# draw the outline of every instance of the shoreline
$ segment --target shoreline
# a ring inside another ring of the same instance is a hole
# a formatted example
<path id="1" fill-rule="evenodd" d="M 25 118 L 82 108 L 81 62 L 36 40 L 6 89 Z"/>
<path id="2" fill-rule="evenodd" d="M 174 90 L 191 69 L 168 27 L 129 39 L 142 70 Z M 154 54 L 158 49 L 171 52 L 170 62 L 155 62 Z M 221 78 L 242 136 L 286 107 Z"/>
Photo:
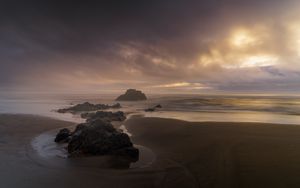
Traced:
<path id="1" fill-rule="evenodd" d="M 223 187 L 280 187 L 299 184 L 300 166 L 300 125 L 287 125 L 252 123 L 210 122 L 187 122 L 182 120 L 133 116 L 123 123 L 132 135 L 132 141 L 136 144 L 149 148 L 156 154 L 156 160 L 148 167 L 125 170 L 105 169 L 97 167 L 99 160 L 83 161 L 83 165 L 76 166 L 77 161 L 65 160 L 65 164 L 49 160 L 37 160 L 30 145 L 31 140 L 35 137 L 46 131 L 75 125 L 76 124 L 35 115 L 18 115 L 0 114 L 0 159 L 7 162 L 0 165 L 0 175 L 3 179 L 2 186 L 7 187 L 58 187 L 75 188 L 85 186 L 121 187 Z M 85 165 L 86 163 L 95 164 L 91 167 Z M 56 165 L 49 164 L 50 161 Z"/>

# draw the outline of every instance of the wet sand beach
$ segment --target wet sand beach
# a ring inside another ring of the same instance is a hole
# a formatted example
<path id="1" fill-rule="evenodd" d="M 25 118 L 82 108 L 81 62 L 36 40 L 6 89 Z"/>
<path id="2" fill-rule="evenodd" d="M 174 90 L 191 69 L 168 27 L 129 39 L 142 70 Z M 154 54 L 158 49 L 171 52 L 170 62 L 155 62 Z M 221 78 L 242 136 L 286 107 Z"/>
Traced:
<path id="1" fill-rule="evenodd" d="M 247 187 L 251 188 L 256 187 L 298 187 L 300 184 L 300 127 L 296 125 L 284 125 L 253 123 L 237 123 L 205 122 L 201 123 L 195 122 L 188 122 L 172 119 L 150 118 L 135 118 L 128 120 L 126 125 L 128 130 L 133 134 L 133 141 L 137 142 L 152 149 L 156 153 L 158 166 L 163 166 L 169 162 L 175 165 L 163 169 L 170 174 L 165 176 L 165 184 L 180 185 L 180 181 L 183 180 L 183 176 L 178 173 L 176 178 L 176 168 L 190 177 L 196 187 Z"/>
<path id="2" fill-rule="evenodd" d="M 133 142 L 151 149 L 156 155 L 154 163 L 148 167 L 129 169 L 105 169 L 94 166 L 88 161 L 89 165 L 76 165 L 69 159 L 58 159 L 58 161 L 64 161 L 61 165 L 52 159 L 42 159 L 32 147 L 32 140 L 37 136 L 47 131 L 62 127 L 72 126 L 72 123 L 32 115 L 0 115 L 0 155 L 1 159 L 0 170 L 1 187 L 10 188 L 55 187 L 60 188 L 93 187 L 211 187 L 297 187 L 300 183 L 299 177 L 300 173 L 300 127 L 296 125 L 284 125 L 249 123 L 239 123 L 189 122 L 171 119 L 134 117 L 125 122 L 125 126 L 132 135 Z"/>

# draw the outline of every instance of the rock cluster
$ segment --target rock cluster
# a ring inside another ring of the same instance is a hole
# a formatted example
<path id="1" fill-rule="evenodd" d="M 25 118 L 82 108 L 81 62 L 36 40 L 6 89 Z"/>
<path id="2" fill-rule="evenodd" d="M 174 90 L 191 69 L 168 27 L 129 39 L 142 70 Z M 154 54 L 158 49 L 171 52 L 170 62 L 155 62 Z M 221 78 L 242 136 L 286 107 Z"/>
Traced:
<path id="1" fill-rule="evenodd" d="M 78 124 L 73 132 L 68 129 L 61 129 L 56 136 L 55 142 L 60 143 L 68 143 L 67 149 L 70 157 L 74 157 L 94 155 L 111 155 L 121 157 L 132 162 L 138 161 L 139 156 L 139 150 L 134 147 L 128 135 L 120 131 L 113 127 L 110 121 L 122 121 L 126 119 L 126 118 L 123 112 L 114 112 L 116 113 L 99 111 L 95 113 L 90 113 L 83 115 L 87 119 L 85 123 Z"/>
<path id="2" fill-rule="evenodd" d="M 68 113 L 66 112 L 73 113 L 83 112 L 94 111 L 101 110 L 114 109 L 121 108 L 121 105 L 119 103 L 113 104 L 115 105 L 98 104 L 92 104 L 88 102 L 84 102 L 86 103 L 78 104 L 76 105 L 71 107 L 57 110 L 57 112 L 62 113 Z"/>
<path id="3" fill-rule="evenodd" d="M 67 147 L 69 155 L 73 157 L 84 155 L 113 155 L 122 156 L 130 158 L 134 161 L 138 160 L 139 153 L 138 149 L 134 148 L 134 147 L 128 135 L 124 133 L 118 131 L 108 122 L 101 119 L 97 119 L 88 123 L 78 125 L 81 127 L 76 127 L 77 131 L 74 132 L 72 137 Z"/>
<path id="4" fill-rule="evenodd" d="M 128 89 L 125 94 L 120 95 L 116 100 L 117 101 L 136 101 L 147 100 L 147 98 L 145 94 L 138 90 L 134 89 Z"/>
<path id="5" fill-rule="evenodd" d="M 87 119 L 87 123 L 88 122 L 92 120 L 99 119 L 103 119 L 111 122 L 112 121 L 123 121 L 127 118 L 126 117 L 123 111 L 112 112 L 102 111 L 98 111 L 94 113 L 85 113 L 81 114 L 81 118 Z"/>

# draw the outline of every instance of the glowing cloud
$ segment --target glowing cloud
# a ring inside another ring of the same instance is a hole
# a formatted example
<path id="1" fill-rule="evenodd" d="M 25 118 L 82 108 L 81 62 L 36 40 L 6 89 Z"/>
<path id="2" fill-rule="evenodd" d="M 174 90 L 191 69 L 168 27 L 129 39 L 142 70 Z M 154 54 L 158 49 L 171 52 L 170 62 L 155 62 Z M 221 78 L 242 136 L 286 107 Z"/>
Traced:
<path id="1" fill-rule="evenodd" d="M 230 39 L 231 44 L 236 47 L 242 48 L 251 45 L 255 44 L 257 41 L 257 39 L 248 31 L 244 29 L 240 29 L 234 32 L 233 33 Z"/>
<path id="2" fill-rule="evenodd" d="M 164 88 L 179 87 L 190 86 L 191 84 L 192 83 L 184 82 L 177 82 L 179 83 L 174 83 L 161 85 L 153 86 L 154 87 L 160 87 Z"/>
<path id="3" fill-rule="evenodd" d="M 292 48 L 291 50 L 296 52 L 299 57 L 300 55 L 300 24 L 297 22 L 291 22 L 293 23 L 288 23 L 287 26 L 288 31 L 290 35 L 289 43 Z"/>
<path id="4" fill-rule="evenodd" d="M 252 56 L 248 57 L 241 63 L 240 67 L 255 67 L 268 66 L 275 65 L 277 63 L 278 59 L 278 58 L 273 56 L 269 56 L 265 55 L 267 56 Z"/>
<path id="5" fill-rule="evenodd" d="M 213 43 L 209 50 L 205 53 L 200 54 L 197 64 L 203 67 L 210 65 L 217 65 L 224 68 L 228 68 L 232 69 L 257 67 L 267 66 L 271 66 L 280 63 L 278 55 L 268 48 L 273 45 L 273 41 L 269 33 L 271 32 L 270 28 L 266 25 L 262 24 L 258 24 L 251 27 L 245 27 L 233 28 L 229 34 L 222 39 L 222 38 L 215 43 Z M 299 33 L 299 50 L 300 48 L 300 31 Z M 191 68 L 195 68 L 194 66 L 190 66 Z"/>
<path id="6" fill-rule="evenodd" d="M 153 86 L 151 87 L 158 88 L 182 88 L 184 87 L 186 89 L 211 89 L 211 88 L 204 85 L 200 83 L 196 83 L 184 82 L 177 82 L 179 83 L 174 83 L 159 85 Z"/>

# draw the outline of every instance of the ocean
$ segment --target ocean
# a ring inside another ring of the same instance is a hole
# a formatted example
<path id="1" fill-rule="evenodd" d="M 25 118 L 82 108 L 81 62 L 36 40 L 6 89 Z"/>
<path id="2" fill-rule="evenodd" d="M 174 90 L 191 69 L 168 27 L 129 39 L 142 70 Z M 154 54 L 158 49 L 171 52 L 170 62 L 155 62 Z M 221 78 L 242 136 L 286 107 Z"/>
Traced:
<path id="1" fill-rule="evenodd" d="M 127 102 L 120 102 L 122 106 L 121 110 L 130 114 L 138 114 L 147 117 L 153 117 L 172 118 L 189 121 L 199 121 L 204 122 L 208 121 L 229 122 L 259 122 L 268 123 L 291 124 L 300 124 L 300 97 L 296 96 L 256 96 L 234 95 L 149 95 L 147 101 Z M 87 102 L 95 103 L 112 104 L 116 103 L 115 99 L 118 95 L 72 94 L 29 94 L 19 93 L 10 95 L 4 94 L 0 94 L 0 113 L 21 114 L 31 114 L 45 116 L 62 120 L 78 122 L 84 121 L 77 115 L 67 114 L 61 114 L 56 112 L 57 109 L 71 106 L 78 103 Z M 162 108 L 152 112 L 145 112 L 144 110 L 161 103 Z"/>

